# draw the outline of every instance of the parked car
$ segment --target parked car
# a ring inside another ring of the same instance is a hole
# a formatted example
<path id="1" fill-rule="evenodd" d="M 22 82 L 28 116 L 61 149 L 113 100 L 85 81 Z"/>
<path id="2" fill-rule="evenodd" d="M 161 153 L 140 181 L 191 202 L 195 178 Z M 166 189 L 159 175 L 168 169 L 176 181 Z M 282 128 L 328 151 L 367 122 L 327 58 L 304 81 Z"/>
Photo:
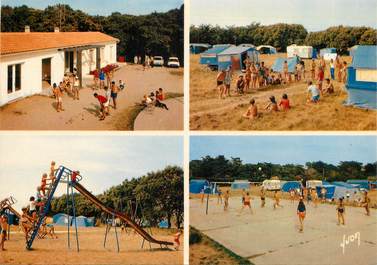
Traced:
<path id="1" fill-rule="evenodd" d="M 180 67 L 180 63 L 178 58 L 176 57 L 169 57 L 168 61 L 167 66 L 173 68 L 178 68 Z"/>
<path id="2" fill-rule="evenodd" d="M 153 59 L 153 66 L 162 66 L 160 67 L 164 66 L 164 60 L 162 56 L 154 56 Z"/>

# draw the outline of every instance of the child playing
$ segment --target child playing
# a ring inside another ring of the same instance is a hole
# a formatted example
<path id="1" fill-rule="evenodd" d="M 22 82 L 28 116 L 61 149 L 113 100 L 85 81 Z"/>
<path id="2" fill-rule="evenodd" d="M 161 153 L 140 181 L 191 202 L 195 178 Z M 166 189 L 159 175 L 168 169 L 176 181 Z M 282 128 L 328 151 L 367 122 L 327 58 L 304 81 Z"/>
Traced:
<path id="1" fill-rule="evenodd" d="M 278 111 L 278 106 L 276 102 L 276 100 L 274 96 L 271 96 L 269 97 L 270 101 L 266 106 L 265 109 L 266 110 L 270 112 L 274 112 Z"/>
<path id="2" fill-rule="evenodd" d="M 239 75 L 239 78 L 238 78 L 236 86 L 237 86 L 237 91 L 239 94 L 243 94 L 244 93 L 245 81 L 243 77 L 243 75 Z"/>
<path id="3" fill-rule="evenodd" d="M 55 97 L 56 103 L 56 108 L 57 112 L 64 111 L 63 107 L 62 106 L 62 92 L 60 88 L 60 87 L 57 86 L 55 82 L 53 85 L 53 92 Z"/>
<path id="4" fill-rule="evenodd" d="M 295 193 L 294 189 L 292 189 L 288 192 L 290 193 L 290 197 L 291 203 L 294 203 L 295 197 Z"/>
<path id="5" fill-rule="evenodd" d="M 121 80 L 119 80 L 118 87 L 121 89 L 119 90 L 124 90 L 125 86 L 125 83 Z"/>
<path id="6" fill-rule="evenodd" d="M 251 206 L 251 198 L 249 194 L 249 193 L 248 191 L 244 197 L 244 199 L 242 207 L 240 212 L 239 214 L 240 216 L 242 212 L 245 207 L 248 207 L 250 211 L 251 214 L 253 214 L 253 212 Z"/>
<path id="7" fill-rule="evenodd" d="M 257 118 L 258 114 L 258 110 L 254 99 L 251 99 L 250 101 L 250 105 L 246 112 L 241 116 L 243 117 L 252 120 L 250 119 L 254 119 Z"/>
<path id="8" fill-rule="evenodd" d="M 43 196 L 46 196 L 47 184 L 47 175 L 45 172 L 42 176 L 40 190 L 41 191 Z"/>
<path id="9" fill-rule="evenodd" d="M 336 209 L 337 211 L 338 223 L 336 224 L 341 225 L 339 224 L 345 225 L 344 216 L 345 211 L 345 207 L 343 202 L 343 198 L 340 198 L 339 201 L 339 203 Z"/>
<path id="10" fill-rule="evenodd" d="M 227 190 L 224 195 L 224 211 L 227 211 L 229 204 L 229 196 L 230 198 L 229 190 Z"/>
<path id="11" fill-rule="evenodd" d="M 36 204 L 35 197 L 33 196 L 31 196 L 29 200 L 29 214 L 32 215 L 36 212 Z"/>
<path id="12" fill-rule="evenodd" d="M 111 84 L 111 91 L 110 95 L 113 102 L 113 105 L 114 109 L 117 109 L 117 97 L 119 90 L 118 86 L 115 83 L 115 81 L 112 81 Z"/>
<path id="13" fill-rule="evenodd" d="M 161 101 L 165 100 L 166 96 L 165 98 L 165 93 L 164 93 L 162 88 L 159 88 L 158 90 L 158 94 L 157 98 L 160 102 Z"/>
<path id="14" fill-rule="evenodd" d="M 96 94 L 98 93 L 93 93 L 94 97 L 99 101 L 100 105 L 100 120 L 104 120 L 106 116 L 107 114 L 108 116 L 108 110 L 109 102 L 106 97 L 105 97 L 101 95 Z"/>
<path id="15" fill-rule="evenodd" d="M 284 79 L 287 81 L 285 82 L 289 82 L 289 72 L 288 65 L 287 61 L 284 61 L 283 67 Z"/>
<path id="16" fill-rule="evenodd" d="M 335 67 L 333 59 L 331 59 L 330 62 L 330 72 L 331 80 L 334 80 L 335 78 Z"/>
<path id="17" fill-rule="evenodd" d="M 218 203 L 222 204 L 222 193 L 220 189 L 217 191 L 217 204 L 220 204 Z"/>
<path id="18" fill-rule="evenodd" d="M 56 170 L 55 167 L 56 164 L 55 161 L 52 161 L 50 167 L 50 174 L 49 176 L 52 184 L 54 183 L 56 178 L 55 175 Z"/>
<path id="19" fill-rule="evenodd" d="M 226 72 L 227 71 L 223 70 L 222 71 L 218 73 L 216 80 L 217 80 L 217 87 L 219 90 L 220 95 L 219 96 L 221 100 L 223 97 L 223 95 L 225 91 L 225 86 L 224 84 Z"/>
<path id="20" fill-rule="evenodd" d="M 77 75 L 74 75 L 74 79 L 73 94 L 73 98 L 75 101 L 75 99 L 79 100 L 79 79 Z"/>
<path id="21" fill-rule="evenodd" d="M 71 182 L 74 182 L 72 183 L 76 182 L 77 179 L 78 178 L 76 177 L 80 175 L 80 171 L 72 171 L 71 176 Z"/>
<path id="22" fill-rule="evenodd" d="M 313 85 L 312 81 L 309 81 L 308 84 L 308 102 L 315 103 L 317 103 L 319 101 L 320 97 L 320 91 L 316 85 Z"/>
<path id="23" fill-rule="evenodd" d="M 303 232 L 303 222 L 306 215 L 306 209 L 305 205 L 303 201 L 303 197 L 301 195 L 297 209 L 297 214 L 299 219 L 300 225 L 299 232 Z"/>
<path id="24" fill-rule="evenodd" d="M 370 198 L 368 197 L 368 193 L 366 190 L 364 193 L 364 199 L 362 205 L 365 209 L 366 211 L 366 215 L 369 216 L 370 216 L 370 208 L 369 210 Z"/>
<path id="25" fill-rule="evenodd" d="M 4 245 L 5 241 L 6 241 L 8 225 L 8 219 L 6 215 L 5 214 L 0 217 L 1 235 L 0 247 L 3 252 L 5 250 Z"/>
<path id="26" fill-rule="evenodd" d="M 277 190 L 276 192 L 275 190 L 274 195 L 274 199 L 275 201 L 273 205 L 274 210 L 278 207 L 282 207 L 284 206 L 280 205 L 280 198 Z"/>
<path id="27" fill-rule="evenodd" d="M 311 70 L 311 77 L 313 81 L 315 78 L 315 72 L 316 66 L 315 59 L 312 59 Z"/>
<path id="28" fill-rule="evenodd" d="M 204 203 L 204 193 L 205 195 L 204 190 L 203 188 L 200 193 L 201 201 L 201 203 Z"/>
<path id="29" fill-rule="evenodd" d="M 264 208 L 265 206 L 265 191 L 263 187 L 261 189 L 260 199 L 261 197 L 261 208 Z"/>
<path id="30" fill-rule="evenodd" d="M 290 104 L 287 94 L 283 94 L 282 97 L 282 98 L 279 104 L 279 108 L 280 106 L 282 110 L 285 111 L 290 109 Z"/>
<path id="31" fill-rule="evenodd" d="M 323 90 L 323 93 L 326 94 L 332 94 L 336 91 L 334 91 L 334 87 L 332 83 L 331 83 L 329 78 L 326 78 L 325 81 L 326 81 L 325 86 Z"/>
<path id="32" fill-rule="evenodd" d="M 180 246 L 180 240 L 179 240 L 182 233 L 182 230 L 180 230 L 175 234 L 174 235 L 174 240 L 175 246 L 175 250 L 178 251 Z"/>

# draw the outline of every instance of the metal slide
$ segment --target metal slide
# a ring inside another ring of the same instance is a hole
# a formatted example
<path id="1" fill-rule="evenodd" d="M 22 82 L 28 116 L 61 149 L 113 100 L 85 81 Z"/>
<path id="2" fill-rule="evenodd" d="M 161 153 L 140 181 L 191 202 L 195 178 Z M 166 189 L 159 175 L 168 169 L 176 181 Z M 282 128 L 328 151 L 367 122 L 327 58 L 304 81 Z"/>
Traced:
<path id="1" fill-rule="evenodd" d="M 148 233 L 137 224 L 130 218 L 126 215 L 106 206 L 92 194 L 88 191 L 80 184 L 76 182 L 72 182 L 71 185 L 79 192 L 93 203 L 99 208 L 103 211 L 111 215 L 113 215 L 121 219 L 126 222 L 139 234 L 146 240 L 152 243 L 159 244 L 160 246 L 165 245 L 165 246 L 172 245 L 174 244 L 171 242 L 164 241 L 160 241 L 155 239 Z"/>

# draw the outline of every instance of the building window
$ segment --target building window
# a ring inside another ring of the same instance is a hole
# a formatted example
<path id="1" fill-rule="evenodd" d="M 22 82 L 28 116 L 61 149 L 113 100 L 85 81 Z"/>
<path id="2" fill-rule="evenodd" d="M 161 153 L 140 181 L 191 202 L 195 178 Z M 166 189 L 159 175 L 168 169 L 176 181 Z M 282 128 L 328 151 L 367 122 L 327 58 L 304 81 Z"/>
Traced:
<path id="1" fill-rule="evenodd" d="M 9 65 L 8 68 L 8 77 L 7 90 L 8 94 L 10 94 L 15 92 L 21 90 L 21 64 L 17 64 L 13 65 Z"/>

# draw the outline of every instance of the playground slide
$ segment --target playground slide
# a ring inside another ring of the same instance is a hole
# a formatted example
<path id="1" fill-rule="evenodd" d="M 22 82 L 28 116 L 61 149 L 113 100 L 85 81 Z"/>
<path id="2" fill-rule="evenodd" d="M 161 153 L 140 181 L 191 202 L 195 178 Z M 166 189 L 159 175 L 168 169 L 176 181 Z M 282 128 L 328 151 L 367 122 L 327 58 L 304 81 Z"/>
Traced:
<path id="1" fill-rule="evenodd" d="M 93 203 L 99 208 L 105 212 L 111 215 L 113 215 L 121 219 L 131 226 L 138 233 L 146 240 L 152 243 L 169 246 L 167 245 L 173 245 L 173 242 L 161 241 L 155 239 L 148 233 L 137 224 L 130 218 L 126 215 L 117 211 L 106 206 L 92 194 L 88 191 L 80 184 L 76 182 L 77 183 L 72 183 L 72 186 L 79 192 L 83 195 Z"/>

